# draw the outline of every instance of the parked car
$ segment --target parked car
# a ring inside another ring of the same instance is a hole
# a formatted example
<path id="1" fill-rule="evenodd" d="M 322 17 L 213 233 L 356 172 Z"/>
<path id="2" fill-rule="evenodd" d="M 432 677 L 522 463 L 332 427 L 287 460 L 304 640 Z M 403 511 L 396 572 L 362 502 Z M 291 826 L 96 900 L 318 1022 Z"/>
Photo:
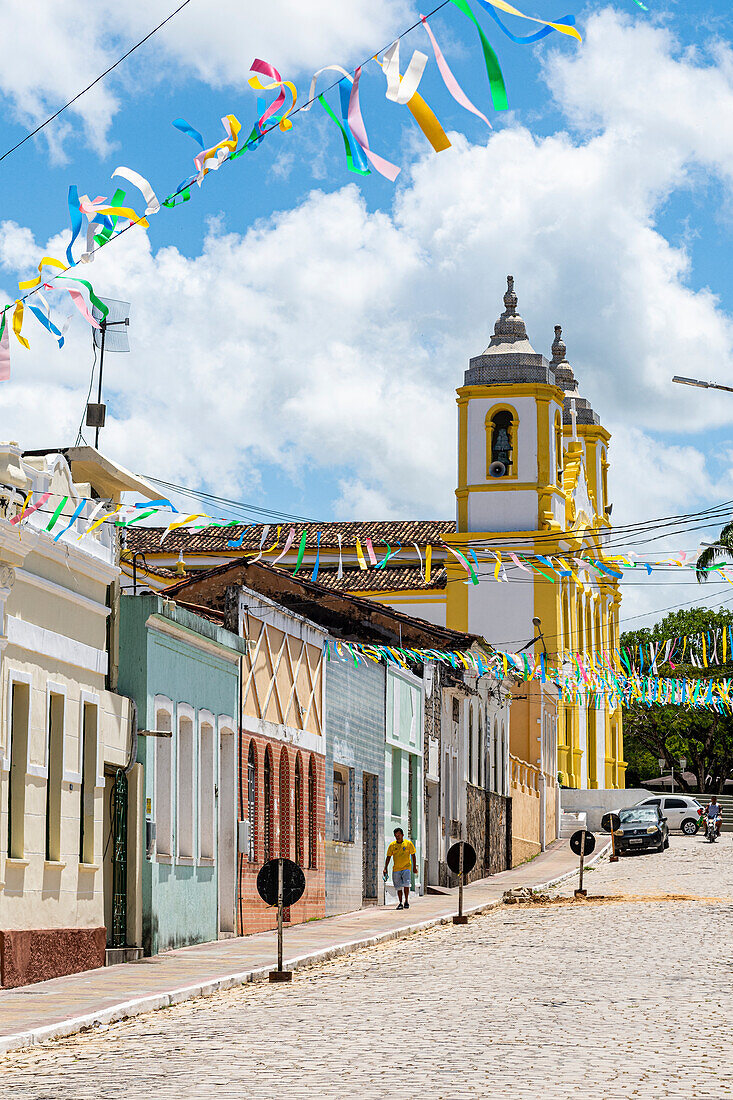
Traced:
<path id="1" fill-rule="evenodd" d="M 686 835 L 692 836 L 696 834 L 698 830 L 699 813 L 701 808 L 701 803 L 694 797 L 682 795 L 665 795 L 650 797 L 640 801 L 636 806 L 655 806 L 660 808 L 663 815 L 667 820 L 669 828 L 680 830 Z"/>
<path id="2" fill-rule="evenodd" d="M 667 821 L 658 805 L 643 805 L 625 808 L 618 811 L 620 826 L 615 832 L 615 848 L 619 854 L 628 854 L 634 851 L 651 850 L 661 851 L 669 847 L 669 829 Z"/>

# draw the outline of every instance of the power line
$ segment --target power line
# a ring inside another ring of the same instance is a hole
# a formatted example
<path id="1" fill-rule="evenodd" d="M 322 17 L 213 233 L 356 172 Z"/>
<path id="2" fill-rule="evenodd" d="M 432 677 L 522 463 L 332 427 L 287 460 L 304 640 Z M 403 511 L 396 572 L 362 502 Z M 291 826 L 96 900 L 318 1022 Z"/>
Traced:
<path id="1" fill-rule="evenodd" d="M 57 118 L 65 111 L 102 80 L 179 13 L 192 0 L 184 0 L 181 4 L 144 37 L 129 49 L 116 61 L 82 90 L 33 130 L 24 136 L 20 141 L 0 155 L 0 161 L 2 161 L 18 149 L 26 142 Z"/>

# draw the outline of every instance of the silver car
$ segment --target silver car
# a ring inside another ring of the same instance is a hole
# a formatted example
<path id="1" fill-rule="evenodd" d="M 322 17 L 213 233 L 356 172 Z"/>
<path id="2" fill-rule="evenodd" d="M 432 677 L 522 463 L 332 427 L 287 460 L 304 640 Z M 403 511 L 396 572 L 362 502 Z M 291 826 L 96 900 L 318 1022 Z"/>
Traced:
<path id="1" fill-rule="evenodd" d="M 635 805 L 642 806 L 655 806 L 660 807 L 662 814 L 666 818 L 670 829 L 680 830 L 686 835 L 695 835 L 698 830 L 699 811 L 702 807 L 698 799 L 687 795 L 674 795 L 670 794 L 645 798 Z"/>

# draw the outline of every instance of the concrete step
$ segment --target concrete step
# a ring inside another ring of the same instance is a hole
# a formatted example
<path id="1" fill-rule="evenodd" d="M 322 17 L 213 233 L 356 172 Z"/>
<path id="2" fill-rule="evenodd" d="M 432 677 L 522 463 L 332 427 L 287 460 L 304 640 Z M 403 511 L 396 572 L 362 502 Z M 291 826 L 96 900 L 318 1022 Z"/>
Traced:
<path id="1" fill-rule="evenodd" d="M 582 811 L 577 812 L 563 811 L 561 819 L 560 837 L 564 839 L 571 837 L 574 832 L 587 826 L 587 816 L 586 812 Z"/>

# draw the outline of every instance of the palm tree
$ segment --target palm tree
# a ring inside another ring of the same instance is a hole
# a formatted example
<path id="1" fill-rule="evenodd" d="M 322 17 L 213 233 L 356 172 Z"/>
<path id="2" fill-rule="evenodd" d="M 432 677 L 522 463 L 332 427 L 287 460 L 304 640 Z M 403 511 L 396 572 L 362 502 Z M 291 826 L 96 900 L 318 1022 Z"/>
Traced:
<path id="1" fill-rule="evenodd" d="M 710 568 L 722 560 L 728 560 L 733 561 L 733 522 L 729 522 L 722 530 L 716 542 L 702 551 L 697 560 L 696 567 L 696 574 L 699 582 L 707 580 Z"/>

